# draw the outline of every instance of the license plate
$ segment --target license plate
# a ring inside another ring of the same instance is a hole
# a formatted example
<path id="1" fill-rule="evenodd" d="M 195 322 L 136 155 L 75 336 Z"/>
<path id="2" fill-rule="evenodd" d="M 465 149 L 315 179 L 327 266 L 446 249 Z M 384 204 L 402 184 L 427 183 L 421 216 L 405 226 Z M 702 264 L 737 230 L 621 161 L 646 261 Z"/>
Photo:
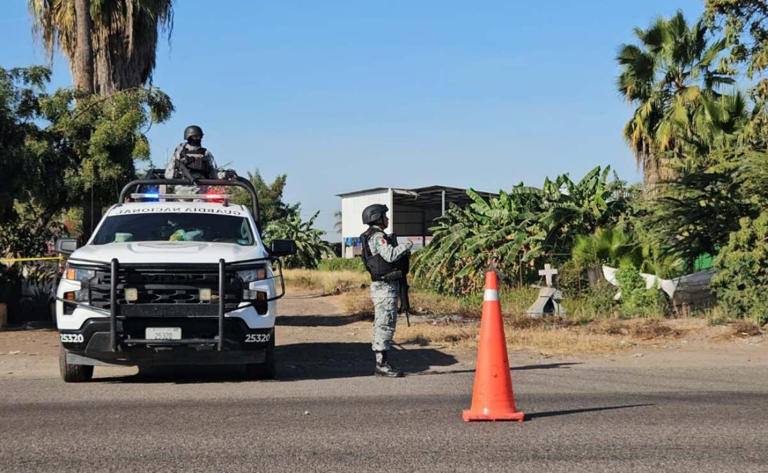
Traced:
<path id="1" fill-rule="evenodd" d="M 149 340 L 179 340 L 182 338 L 181 327 L 147 327 L 145 331 L 145 338 Z"/>

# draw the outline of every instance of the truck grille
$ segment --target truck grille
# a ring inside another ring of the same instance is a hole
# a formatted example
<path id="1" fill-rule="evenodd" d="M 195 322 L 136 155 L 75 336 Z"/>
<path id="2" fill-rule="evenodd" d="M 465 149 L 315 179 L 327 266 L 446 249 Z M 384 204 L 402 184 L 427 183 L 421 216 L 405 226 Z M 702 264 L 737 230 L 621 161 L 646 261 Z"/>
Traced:
<path id="1" fill-rule="evenodd" d="M 120 267 L 118 274 L 116 301 L 118 305 L 127 304 L 218 304 L 218 270 L 196 269 L 173 270 L 161 269 Z M 110 310 L 110 291 L 111 275 L 108 271 L 99 270 L 90 282 L 90 304 L 105 310 Z M 225 310 L 234 310 L 241 301 L 243 283 L 231 272 L 225 272 Z M 139 299 L 131 303 L 125 300 L 125 287 L 137 289 Z M 212 297 L 211 302 L 201 302 L 199 296 L 200 289 L 211 289 Z"/>

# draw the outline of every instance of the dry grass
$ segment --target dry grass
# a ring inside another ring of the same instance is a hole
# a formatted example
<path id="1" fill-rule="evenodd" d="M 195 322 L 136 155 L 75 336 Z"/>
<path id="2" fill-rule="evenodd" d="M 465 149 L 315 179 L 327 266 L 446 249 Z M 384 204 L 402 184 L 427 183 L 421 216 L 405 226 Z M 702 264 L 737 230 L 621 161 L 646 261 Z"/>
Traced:
<path id="1" fill-rule="evenodd" d="M 611 353 L 638 345 L 650 345 L 661 340 L 673 339 L 682 336 L 683 332 L 658 319 L 617 320 L 609 314 L 598 314 L 588 317 L 574 313 L 567 318 L 531 318 L 523 313 L 535 299 L 537 290 L 528 288 L 503 290 L 501 295 L 507 343 L 510 350 L 527 350 L 549 355 L 566 354 L 600 354 Z M 412 289 L 410 296 L 412 309 L 415 314 L 430 315 L 459 315 L 465 317 L 467 323 L 439 322 L 414 323 L 411 327 L 399 323 L 396 338 L 399 343 L 413 343 L 421 345 L 446 345 L 471 348 L 477 344 L 482 303 L 481 296 L 459 298 L 441 295 L 421 289 Z M 373 308 L 368 287 L 369 279 L 368 274 L 348 271 L 323 272 L 300 270 L 288 270 L 285 277 L 289 283 L 305 289 L 321 290 L 326 295 L 343 293 L 340 299 L 347 314 L 354 315 L 373 315 Z"/>
<path id="2" fill-rule="evenodd" d="M 301 269 L 284 269 L 283 272 L 287 286 L 294 288 L 306 290 L 318 291 L 325 295 L 340 294 L 348 291 L 365 287 L 370 283 L 370 278 L 367 273 L 362 273 L 354 271 L 321 271 Z"/>
<path id="3" fill-rule="evenodd" d="M 592 333 L 584 327 L 567 328 L 556 325 L 519 328 L 505 320 L 505 331 L 508 350 L 527 350 L 548 355 L 569 354 L 597 354 L 610 353 L 635 345 L 619 337 L 606 334 Z M 399 325 L 395 338 L 400 343 L 415 343 L 421 345 L 448 345 L 456 347 L 474 348 L 477 344 L 479 333 L 479 325 L 418 323 L 411 326 Z"/>
<path id="4" fill-rule="evenodd" d="M 595 354 L 611 353 L 634 345 L 620 337 L 604 334 L 592 333 L 581 326 L 571 328 L 546 328 L 510 329 L 506 331 L 507 345 L 512 349 L 532 351 L 548 355 Z"/>
<path id="5" fill-rule="evenodd" d="M 508 349 L 513 350 L 528 350 L 548 355 L 569 354 L 600 354 L 611 353 L 643 343 L 680 336 L 681 332 L 656 319 L 625 320 L 605 319 L 584 324 L 567 318 L 548 317 L 544 318 L 532 318 L 519 311 L 510 313 L 505 310 L 504 317 Z M 413 343 L 421 345 L 445 345 L 470 348 L 476 346 L 479 332 L 479 320 L 482 302 L 448 297 L 416 289 L 411 294 L 411 304 L 415 313 L 431 315 L 461 315 L 467 318 L 467 323 L 439 322 L 413 323 L 411 327 L 399 323 L 396 336 L 398 343 Z M 368 290 L 358 290 L 346 292 L 341 299 L 347 313 L 369 315 L 373 314 L 373 307 Z"/>
<path id="6" fill-rule="evenodd" d="M 733 335 L 739 337 L 745 337 L 758 336 L 762 334 L 760 327 L 754 321 L 750 320 L 737 320 L 733 325 Z"/>
<path id="7" fill-rule="evenodd" d="M 439 315 L 460 315 L 464 317 L 477 318 L 481 312 L 475 304 L 468 303 L 467 299 L 462 299 L 444 296 L 427 291 L 411 289 L 409 296 L 411 307 L 414 313 L 418 314 Z"/>
<path id="8" fill-rule="evenodd" d="M 467 346 L 473 346 L 476 342 L 480 328 L 476 325 L 448 324 L 414 323 L 409 327 L 403 324 L 399 324 L 396 335 L 397 343 L 415 343 L 423 346 L 437 344 L 445 344 Z"/>
<path id="9" fill-rule="evenodd" d="M 371 299 L 369 290 L 365 289 L 358 289 L 349 291 L 341 296 L 341 302 L 344 307 L 346 313 L 353 315 L 372 315 L 374 312 L 373 304 Z"/>
<path id="10" fill-rule="evenodd" d="M 630 337 L 634 340 L 644 340 L 646 341 L 661 338 L 676 338 L 682 335 L 683 331 L 675 329 L 661 321 L 657 319 L 624 320 L 610 319 L 591 324 L 586 327 L 591 333 L 598 334 L 614 335 Z"/>

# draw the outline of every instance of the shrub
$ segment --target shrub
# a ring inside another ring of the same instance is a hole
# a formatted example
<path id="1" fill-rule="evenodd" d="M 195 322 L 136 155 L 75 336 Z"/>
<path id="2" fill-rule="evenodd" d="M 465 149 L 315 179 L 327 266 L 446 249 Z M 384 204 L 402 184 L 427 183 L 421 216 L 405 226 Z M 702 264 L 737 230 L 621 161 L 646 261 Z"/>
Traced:
<path id="1" fill-rule="evenodd" d="M 352 271 L 365 272 L 366 270 L 361 258 L 345 258 L 336 257 L 332 258 L 324 259 L 318 263 L 317 269 L 321 271 Z"/>
<path id="2" fill-rule="evenodd" d="M 745 218 L 740 219 L 740 229 L 730 234 L 728 244 L 721 250 L 714 262 L 717 272 L 711 283 L 711 287 L 715 291 L 720 305 L 728 313 L 740 318 L 750 318 L 761 325 L 768 321 L 768 307 L 765 303 L 765 295 L 768 290 L 768 212 L 764 212 L 755 219 Z"/>
<path id="3" fill-rule="evenodd" d="M 567 292 L 563 304 L 566 309 L 569 318 L 580 323 L 585 323 L 596 319 L 605 318 L 612 316 L 617 304 L 613 299 L 617 291 L 615 287 L 603 282 L 589 287 L 587 291 L 582 292 L 578 297 L 569 297 Z"/>
<path id="4" fill-rule="evenodd" d="M 660 314 L 664 312 L 664 295 L 656 288 L 646 289 L 646 285 L 645 280 L 641 277 L 639 272 L 634 266 L 625 264 L 620 267 L 616 277 L 619 282 L 619 287 L 621 291 L 621 311 L 622 315 L 630 317 L 635 316 L 651 316 Z"/>
<path id="5" fill-rule="evenodd" d="M 558 268 L 557 281 L 557 285 L 567 296 L 574 297 L 587 292 L 590 288 L 590 282 L 584 267 L 578 264 L 572 259 L 570 259 Z"/>

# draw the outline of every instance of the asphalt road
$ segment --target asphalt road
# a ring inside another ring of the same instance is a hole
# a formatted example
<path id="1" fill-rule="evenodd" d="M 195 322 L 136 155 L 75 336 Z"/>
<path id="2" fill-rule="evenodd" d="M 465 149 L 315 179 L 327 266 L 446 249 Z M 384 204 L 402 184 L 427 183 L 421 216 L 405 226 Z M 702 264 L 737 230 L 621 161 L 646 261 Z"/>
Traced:
<path id="1" fill-rule="evenodd" d="M 265 382 L 239 382 L 239 371 L 167 371 L 114 376 L 106 369 L 94 383 L 66 385 L 54 377 L 0 379 L 0 472 L 52 471 L 67 472 L 137 471 L 306 472 L 366 471 L 621 472 L 645 471 L 732 472 L 768 472 L 768 412 L 768 366 L 633 366 L 574 361 L 563 363 L 512 355 L 513 376 L 518 407 L 528 415 L 525 423 L 463 423 L 460 411 L 469 407 L 473 377 L 471 364 L 437 348 L 411 347 L 394 358 L 412 372 L 405 379 L 380 379 L 369 376 L 370 364 L 357 360 L 369 354 L 364 343 L 297 344 L 280 346 L 280 380 Z"/>

